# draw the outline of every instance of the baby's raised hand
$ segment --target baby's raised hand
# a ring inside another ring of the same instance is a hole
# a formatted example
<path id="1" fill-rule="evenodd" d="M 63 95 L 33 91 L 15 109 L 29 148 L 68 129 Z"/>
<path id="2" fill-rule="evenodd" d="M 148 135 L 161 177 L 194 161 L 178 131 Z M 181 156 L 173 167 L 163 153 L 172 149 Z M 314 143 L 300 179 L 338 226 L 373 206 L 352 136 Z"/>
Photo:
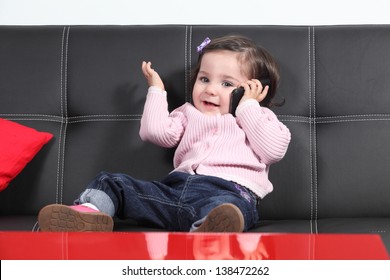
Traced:
<path id="1" fill-rule="evenodd" d="M 151 62 L 147 62 L 143 61 L 142 64 L 142 71 L 148 83 L 149 87 L 151 86 L 155 86 L 160 88 L 163 90 L 165 90 L 163 81 L 161 79 L 159 75 L 151 66 Z"/>

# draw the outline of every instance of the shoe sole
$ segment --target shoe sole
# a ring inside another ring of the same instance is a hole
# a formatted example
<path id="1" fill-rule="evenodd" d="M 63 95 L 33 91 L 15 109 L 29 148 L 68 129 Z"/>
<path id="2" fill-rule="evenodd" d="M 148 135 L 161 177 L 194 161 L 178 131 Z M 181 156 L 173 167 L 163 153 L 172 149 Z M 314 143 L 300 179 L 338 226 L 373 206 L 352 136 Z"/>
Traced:
<path id="1" fill-rule="evenodd" d="M 205 220 L 194 232 L 243 232 L 244 228 L 244 218 L 239 208 L 233 204 L 227 203 L 219 206 L 211 210 L 207 216 Z"/>
<path id="2" fill-rule="evenodd" d="M 75 210 L 68 206 L 64 205 L 56 204 L 52 204 L 54 205 L 49 205 L 41 209 L 38 216 L 38 220 L 39 226 L 41 231 L 76 231 L 80 232 L 85 231 L 87 232 L 92 231 L 98 231 L 109 232 L 113 230 L 113 220 L 110 216 L 105 214 L 101 212 L 80 212 Z"/>

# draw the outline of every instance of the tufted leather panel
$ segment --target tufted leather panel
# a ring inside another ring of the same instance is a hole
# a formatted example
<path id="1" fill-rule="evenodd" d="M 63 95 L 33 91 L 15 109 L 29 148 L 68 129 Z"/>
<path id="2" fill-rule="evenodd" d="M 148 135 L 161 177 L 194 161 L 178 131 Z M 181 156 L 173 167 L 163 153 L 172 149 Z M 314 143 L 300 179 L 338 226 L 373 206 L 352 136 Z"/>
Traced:
<path id="1" fill-rule="evenodd" d="M 173 26 L 48 26 L 26 27 L 0 26 L 0 117 L 10 119 L 35 128 L 53 133 L 55 137 L 22 172 L 0 196 L 0 229 L 32 229 L 39 209 L 49 203 L 71 203 L 99 171 L 124 172 L 143 179 L 160 179 L 172 169 L 172 150 L 165 150 L 139 140 L 138 132 L 147 86 L 140 70 L 141 60 L 151 60 L 165 82 L 171 109 L 191 100 L 190 80 L 192 67 L 197 61 L 196 47 L 206 36 L 213 37 L 233 33 L 247 35 L 269 50 L 279 62 L 282 76 L 279 96 L 286 99 L 285 106 L 273 109 L 279 117 L 292 131 L 292 140 L 285 159 L 271 167 L 270 176 L 276 190 L 262 201 L 260 208 L 262 221 L 254 231 L 321 232 L 380 232 L 389 245 L 390 217 L 390 92 L 390 54 L 390 26 L 383 25 L 361 26 Z M 118 222 L 115 230 L 140 230 L 132 223 Z M 23 222 L 25 226 L 9 223 L 10 219 Z M 24 222 L 29 216 L 31 222 Z"/>

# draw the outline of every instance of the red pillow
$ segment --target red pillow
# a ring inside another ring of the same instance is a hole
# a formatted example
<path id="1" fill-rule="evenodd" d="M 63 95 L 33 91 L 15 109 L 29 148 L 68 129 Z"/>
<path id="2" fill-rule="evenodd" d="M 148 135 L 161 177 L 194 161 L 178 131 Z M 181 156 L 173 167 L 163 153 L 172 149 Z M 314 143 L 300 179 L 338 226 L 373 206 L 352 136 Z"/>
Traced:
<path id="1" fill-rule="evenodd" d="M 8 185 L 23 169 L 34 157 L 40 150 L 53 136 L 52 134 L 45 132 L 40 132 L 32 128 L 27 127 L 17 123 L 3 119 L 0 119 L 0 191 L 4 190 Z"/>

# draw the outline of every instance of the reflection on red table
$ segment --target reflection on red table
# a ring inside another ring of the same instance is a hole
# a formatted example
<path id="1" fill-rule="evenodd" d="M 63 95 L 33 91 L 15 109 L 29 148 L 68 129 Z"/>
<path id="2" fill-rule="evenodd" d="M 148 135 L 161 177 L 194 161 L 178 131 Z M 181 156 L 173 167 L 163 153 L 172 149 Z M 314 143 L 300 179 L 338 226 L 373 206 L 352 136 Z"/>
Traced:
<path id="1" fill-rule="evenodd" d="M 233 234 L 150 232 L 83 233 L 71 232 L 55 233 L 33 232 L 4 232 L 0 233 L 0 260 L 30 260 L 34 259 L 43 260 L 56 259 L 87 260 L 129 260 L 158 259 L 176 260 L 239 259 L 298 260 L 339 260 L 343 259 L 354 260 L 377 260 L 390 259 L 388 254 L 379 235 L 371 234 L 271 234 L 249 233 Z"/>

